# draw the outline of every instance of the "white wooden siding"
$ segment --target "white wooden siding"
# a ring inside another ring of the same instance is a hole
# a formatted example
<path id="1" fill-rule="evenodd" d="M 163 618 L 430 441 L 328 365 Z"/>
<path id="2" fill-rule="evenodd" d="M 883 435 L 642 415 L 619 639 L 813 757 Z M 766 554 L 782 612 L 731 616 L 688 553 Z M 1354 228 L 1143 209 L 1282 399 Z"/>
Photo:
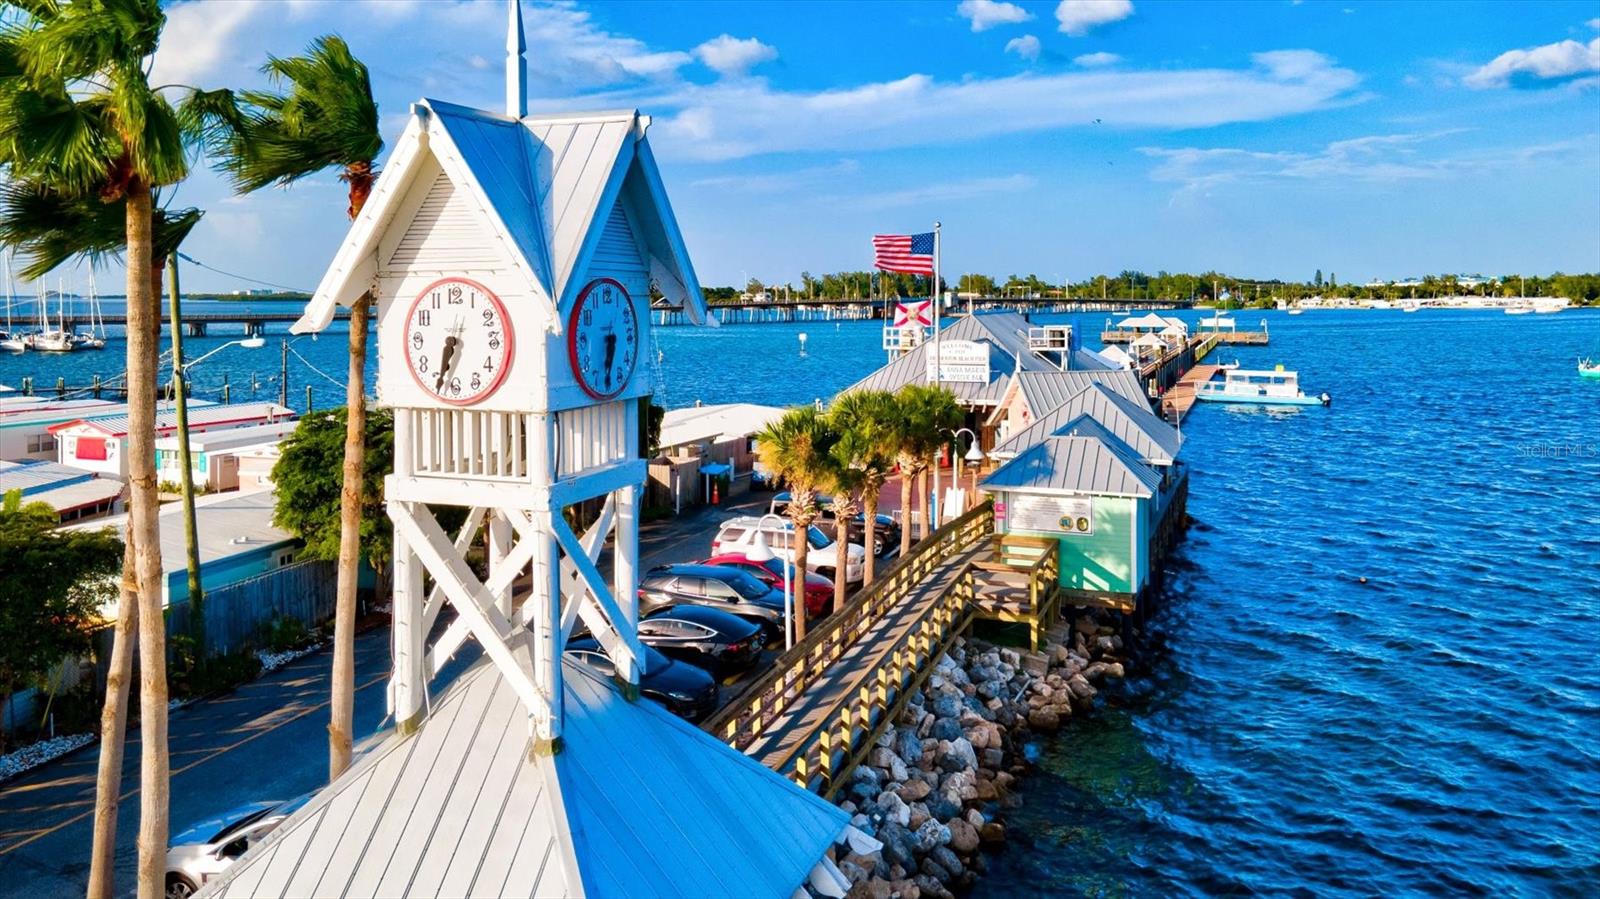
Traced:
<path id="1" fill-rule="evenodd" d="M 648 295 L 648 269 L 642 255 L 620 198 L 612 208 L 586 275 L 586 280 L 602 277 L 612 277 L 621 282 L 637 304 Z"/>
<path id="2" fill-rule="evenodd" d="M 521 482 L 528 481 L 528 423 L 526 414 L 466 409 L 397 408 L 397 463 L 402 474 L 456 478 L 465 477 Z M 630 399 L 569 410 L 556 415 L 558 477 L 562 477 L 632 458 L 627 407 Z"/>
<path id="3" fill-rule="evenodd" d="M 455 186 L 447 174 L 440 170 L 434 177 L 411 220 L 387 262 L 389 269 L 434 269 L 460 271 L 499 268 L 504 263 L 493 236 L 483 225 L 481 213 L 475 209 L 469 194 Z"/>

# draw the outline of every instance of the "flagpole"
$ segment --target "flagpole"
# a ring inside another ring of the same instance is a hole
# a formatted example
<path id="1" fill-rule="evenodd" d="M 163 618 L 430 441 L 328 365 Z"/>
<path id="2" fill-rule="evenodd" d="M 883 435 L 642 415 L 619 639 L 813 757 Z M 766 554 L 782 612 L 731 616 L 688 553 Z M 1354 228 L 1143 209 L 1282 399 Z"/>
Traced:
<path id="1" fill-rule="evenodd" d="M 936 221 L 934 225 L 933 274 L 931 288 L 934 310 L 933 373 L 934 384 L 938 385 L 940 374 L 940 338 L 942 306 L 942 298 L 940 288 L 940 252 L 941 222 Z M 940 497 L 939 458 L 936 454 L 933 467 L 933 494 L 931 506 L 932 512 L 928 533 L 937 529 L 940 518 Z"/>

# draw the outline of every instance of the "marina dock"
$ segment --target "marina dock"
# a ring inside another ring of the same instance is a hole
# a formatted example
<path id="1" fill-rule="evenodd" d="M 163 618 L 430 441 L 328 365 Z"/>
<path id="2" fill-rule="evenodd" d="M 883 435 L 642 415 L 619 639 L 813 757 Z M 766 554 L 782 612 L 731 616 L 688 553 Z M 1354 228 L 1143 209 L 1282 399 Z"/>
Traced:
<path id="1" fill-rule="evenodd" d="M 1195 366 L 1182 375 L 1169 391 L 1161 399 L 1161 410 L 1163 417 L 1176 424 L 1182 421 L 1196 401 L 1195 393 L 1199 385 L 1211 380 L 1221 369 L 1219 365 L 1201 364 Z"/>
<path id="2" fill-rule="evenodd" d="M 1207 330 L 1196 332 L 1194 337 L 1216 337 L 1216 343 L 1223 344 L 1250 345 L 1267 345 L 1269 341 L 1269 332 L 1265 329 L 1257 331 L 1221 330 Z M 1130 344 L 1145 332 L 1130 330 L 1105 330 L 1100 335 L 1102 342 L 1107 345 L 1118 344 Z"/>

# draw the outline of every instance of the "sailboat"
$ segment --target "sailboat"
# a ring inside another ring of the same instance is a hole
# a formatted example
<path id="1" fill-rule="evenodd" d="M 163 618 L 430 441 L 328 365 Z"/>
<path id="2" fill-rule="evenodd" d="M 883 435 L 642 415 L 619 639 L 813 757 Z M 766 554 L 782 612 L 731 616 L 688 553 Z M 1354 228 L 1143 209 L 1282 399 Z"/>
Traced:
<path id="1" fill-rule="evenodd" d="M 27 348 L 27 343 L 23 337 L 15 332 L 12 318 L 13 296 L 11 272 L 11 256 L 8 252 L 5 259 L 5 267 L 4 272 L 6 284 L 6 329 L 0 333 L 0 351 L 15 353 L 25 352 Z"/>
<path id="2" fill-rule="evenodd" d="M 89 274 L 89 294 L 90 332 L 82 334 L 72 333 L 71 338 L 77 348 L 95 350 L 104 349 L 106 343 L 104 337 L 104 325 L 94 280 L 93 272 L 91 267 Z"/>
<path id="3" fill-rule="evenodd" d="M 40 299 L 40 312 L 41 330 L 30 337 L 30 348 L 40 352 L 63 353 L 72 351 L 75 347 L 71 336 L 62 328 L 50 329 L 50 322 L 48 318 L 47 292 L 41 288 Z M 58 310 L 64 324 L 64 290 L 58 290 Z"/>

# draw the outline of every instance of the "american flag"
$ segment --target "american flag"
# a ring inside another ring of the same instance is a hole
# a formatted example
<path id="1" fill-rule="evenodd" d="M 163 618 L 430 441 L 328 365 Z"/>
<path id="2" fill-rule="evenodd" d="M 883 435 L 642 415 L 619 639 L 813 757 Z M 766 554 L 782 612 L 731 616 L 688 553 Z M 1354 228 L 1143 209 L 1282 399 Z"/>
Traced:
<path id="1" fill-rule="evenodd" d="M 933 275 L 935 237 L 933 231 L 911 235 L 875 235 L 872 240 L 875 254 L 874 264 L 879 270 L 929 276 Z"/>

